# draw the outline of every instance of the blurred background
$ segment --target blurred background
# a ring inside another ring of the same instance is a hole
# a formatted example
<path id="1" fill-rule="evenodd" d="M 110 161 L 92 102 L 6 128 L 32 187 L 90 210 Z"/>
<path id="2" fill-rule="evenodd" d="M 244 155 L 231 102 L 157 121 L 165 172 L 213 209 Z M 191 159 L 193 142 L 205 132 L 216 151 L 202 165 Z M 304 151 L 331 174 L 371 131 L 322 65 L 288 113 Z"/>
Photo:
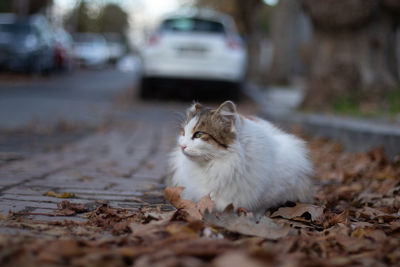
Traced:
<path id="1" fill-rule="evenodd" d="M 400 108 L 400 0 L 350 0 L 346 1 L 278 0 L 62 0 L 1 0 L 0 6 L 0 128 L 17 128 L 24 125 L 42 123 L 57 123 L 61 120 L 83 123 L 97 122 L 112 113 L 118 112 L 115 103 L 125 107 L 131 105 L 153 105 L 159 101 L 203 99 L 222 100 L 230 98 L 239 101 L 249 96 L 256 98 L 269 97 L 272 110 L 285 106 L 303 111 L 324 112 L 343 115 L 385 118 L 398 123 Z"/>

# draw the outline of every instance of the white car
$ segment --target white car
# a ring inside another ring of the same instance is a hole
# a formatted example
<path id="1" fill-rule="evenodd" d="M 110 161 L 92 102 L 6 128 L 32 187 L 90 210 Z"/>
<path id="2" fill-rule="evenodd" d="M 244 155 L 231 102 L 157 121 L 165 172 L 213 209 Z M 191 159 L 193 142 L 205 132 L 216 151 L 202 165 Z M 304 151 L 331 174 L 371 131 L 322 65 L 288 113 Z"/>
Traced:
<path id="1" fill-rule="evenodd" d="M 75 61 L 82 65 L 86 67 L 91 67 L 95 68 L 104 67 L 107 63 L 109 59 L 109 51 L 106 40 L 102 35 L 93 33 L 79 33 L 74 35 L 73 56 Z"/>
<path id="2" fill-rule="evenodd" d="M 141 96 L 146 97 L 151 96 L 154 83 L 166 82 L 169 79 L 222 82 L 231 85 L 232 90 L 238 91 L 245 75 L 247 63 L 247 51 L 242 40 L 238 34 L 233 20 L 230 16 L 217 12 L 205 9 L 186 9 L 174 13 L 164 18 L 156 31 L 150 37 L 141 54 L 143 63 L 142 76 Z"/>

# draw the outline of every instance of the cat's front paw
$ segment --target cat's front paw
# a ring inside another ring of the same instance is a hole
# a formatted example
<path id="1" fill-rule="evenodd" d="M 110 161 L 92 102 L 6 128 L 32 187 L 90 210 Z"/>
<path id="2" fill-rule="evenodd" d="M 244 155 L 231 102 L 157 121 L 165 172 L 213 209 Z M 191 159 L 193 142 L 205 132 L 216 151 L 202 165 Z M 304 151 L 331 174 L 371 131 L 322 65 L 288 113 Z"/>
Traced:
<path id="1" fill-rule="evenodd" d="M 215 192 L 210 192 L 209 197 L 210 195 L 211 200 L 215 201 Z"/>

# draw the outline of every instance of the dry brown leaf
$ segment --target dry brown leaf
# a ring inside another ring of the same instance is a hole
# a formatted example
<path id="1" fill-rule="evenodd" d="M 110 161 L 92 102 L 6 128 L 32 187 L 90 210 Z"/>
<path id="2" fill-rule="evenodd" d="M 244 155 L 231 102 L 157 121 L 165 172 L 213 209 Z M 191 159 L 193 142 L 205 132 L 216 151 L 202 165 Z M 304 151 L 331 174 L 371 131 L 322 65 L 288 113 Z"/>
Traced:
<path id="1" fill-rule="evenodd" d="M 383 243 L 387 238 L 386 234 L 381 230 L 373 230 L 365 233 L 365 236 L 374 240 L 379 243 Z"/>
<path id="2" fill-rule="evenodd" d="M 396 231 L 400 229 L 400 220 L 396 221 L 394 221 L 390 223 L 391 229 L 392 231 Z"/>
<path id="3" fill-rule="evenodd" d="M 326 216 L 321 217 L 323 222 L 322 223 L 325 228 L 329 228 L 331 226 L 335 225 L 339 223 L 345 223 L 347 222 L 348 212 L 346 211 L 344 211 L 339 214 L 333 213 L 328 213 L 324 215 Z"/>
<path id="4" fill-rule="evenodd" d="M 342 234 L 337 234 L 333 236 L 334 240 L 339 243 L 345 248 L 347 252 L 352 253 L 353 253 L 357 252 L 363 249 L 372 249 L 371 243 L 367 243 L 365 239 L 356 238 L 352 238 L 346 235 Z"/>
<path id="5" fill-rule="evenodd" d="M 164 192 L 166 198 L 172 205 L 178 209 L 179 217 L 189 222 L 197 221 L 203 219 L 204 214 L 206 210 L 210 211 L 214 208 L 214 203 L 209 196 L 203 196 L 197 204 L 193 202 L 188 200 L 182 199 L 180 195 L 184 188 L 185 187 L 167 187 Z"/>
<path id="6" fill-rule="evenodd" d="M 214 207 L 214 203 L 211 199 L 209 195 L 202 197 L 197 204 L 197 207 L 202 215 L 204 216 L 204 215 L 207 210 L 210 214 L 212 212 Z"/>
<path id="7" fill-rule="evenodd" d="M 271 217 L 277 217 L 279 216 L 286 219 L 292 219 L 298 217 L 302 217 L 308 220 L 314 221 L 322 216 L 324 208 L 322 207 L 310 204 L 296 203 L 296 206 L 292 207 L 282 207 L 280 208 L 271 215 Z"/>
<path id="8" fill-rule="evenodd" d="M 373 227 L 373 224 L 366 222 L 356 221 L 358 222 L 351 222 L 350 225 L 353 229 L 358 228 L 369 228 Z"/>
<path id="9" fill-rule="evenodd" d="M 390 221 L 394 220 L 399 219 L 399 215 L 395 214 L 391 214 L 387 213 L 375 208 L 369 207 L 363 207 L 363 208 L 357 211 L 363 218 L 370 219 L 370 220 L 379 219 Z"/>
<path id="10" fill-rule="evenodd" d="M 79 246 L 77 242 L 72 240 L 56 240 L 50 242 L 41 248 L 38 258 L 39 261 L 54 263 L 59 262 L 63 260 L 63 258 L 68 258 L 81 255 L 83 254 L 83 250 Z"/>
<path id="11" fill-rule="evenodd" d="M 226 239 L 212 239 L 198 238 L 196 239 L 190 239 L 183 242 L 177 243 L 171 248 L 176 254 L 180 256 L 185 255 L 190 255 L 202 257 L 212 257 L 233 249 L 238 246 Z"/>
<path id="12" fill-rule="evenodd" d="M 250 257 L 246 254 L 242 252 L 234 251 L 236 252 L 229 252 L 217 258 L 213 261 L 213 266 L 218 267 L 227 267 L 225 266 L 234 267 L 240 267 L 244 266 L 249 267 L 261 267 L 265 266 L 265 264 Z"/>
<path id="13" fill-rule="evenodd" d="M 72 203 L 66 200 L 61 201 L 63 202 L 57 203 L 58 210 L 54 212 L 56 214 L 54 215 L 63 216 L 69 216 L 74 215 L 77 213 L 81 213 L 86 212 L 89 210 L 82 204 Z"/>
<path id="14" fill-rule="evenodd" d="M 152 223 L 145 224 L 137 223 L 131 223 L 130 226 L 131 231 L 133 235 L 138 236 L 148 235 L 149 236 L 153 234 L 153 233 L 161 230 L 165 228 L 163 226 Z"/>
<path id="15" fill-rule="evenodd" d="M 256 236 L 271 239 L 278 239 L 282 237 L 287 236 L 290 230 L 289 224 L 284 224 L 278 225 L 271 219 L 265 216 L 261 217 L 261 219 L 257 222 L 255 217 L 250 213 L 245 216 L 239 216 L 235 213 L 231 212 L 225 212 L 216 215 L 212 214 L 205 214 L 205 220 L 207 223 L 221 227 L 229 231 L 252 236 Z"/>
<path id="16" fill-rule="evenodd" d="M 352 232 L 351 237 L 358 238 L 364 237 L 366 232 L 363 228 L 358 228 L 356 229 Z"/>
<path id="17" fill-rule="evenodd" d="M 77 196 L 73 193 L 69 192 L 58 193 L 58 194 L 53 191 L 50 190 L 48 191 L 43 195 L 46 196 L 47 196 L 59 198 L 72 198 Z"/>

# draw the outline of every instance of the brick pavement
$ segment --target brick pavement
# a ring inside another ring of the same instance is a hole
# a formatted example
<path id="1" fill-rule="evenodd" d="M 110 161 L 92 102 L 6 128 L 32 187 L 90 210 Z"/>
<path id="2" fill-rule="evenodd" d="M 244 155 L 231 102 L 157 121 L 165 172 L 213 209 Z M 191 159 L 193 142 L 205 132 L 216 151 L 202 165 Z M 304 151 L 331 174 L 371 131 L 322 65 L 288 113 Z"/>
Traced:
<path id="1" fill-rule="evenodd" d="M 29 159 L 8 162 L 0 164 L 0 213 L 4 216 L 10 212 L 17 213 L 37 213 L 52 214 L 57 209 L 57 205 L 62 199 L 45 195 L 49 190 L 59 193 L 67 192 L 74 193 L 76 197 L 68 198 L 69 202 L 92 204 L 107 201 L 111 206 L 129 209 L 136 209 L 142 206 L 158 205 L 167 207 L 162 196 L 163 183 L 167 170 L 167 155 L 173 145 L 175 132 L 167 125 L 133 124 L 125 127 L 115 127 L 105 132 L 99 132 L 76 143 L 67 145 L 59 151 L 37 155 Z M 78 215 L 69 217 L 38 215 L 23 215 L 24 219 L 47 220 L 85 220 L 85 218 Z M 0 228 L 0 233 L 13 233 L 24 230 L 10 229 L 3 225 Z"/>

